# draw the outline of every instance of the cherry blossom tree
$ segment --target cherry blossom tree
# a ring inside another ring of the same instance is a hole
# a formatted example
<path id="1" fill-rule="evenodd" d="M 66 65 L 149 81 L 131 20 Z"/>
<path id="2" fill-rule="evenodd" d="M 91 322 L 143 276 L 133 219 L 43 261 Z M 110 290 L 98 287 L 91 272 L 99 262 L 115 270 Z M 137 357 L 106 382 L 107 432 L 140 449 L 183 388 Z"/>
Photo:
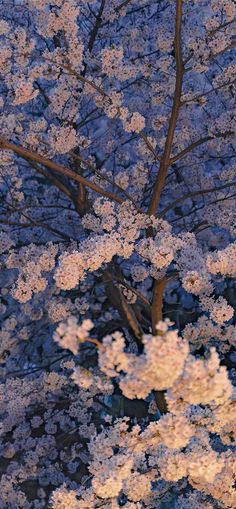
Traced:
<path id="1" fill-rule="evenodd" d="M 235 37 L 236 3 L 231 0 L 3 0 L 0 6 L 0 224 L 0 255 L 2 332 L 0 346 L 1 452 L 0 509 L 119 509 L 162 509 L 169 508 L 232 509 L 236 506 L 235 477 L 235 350 L 236 341 L 235 306 L 236 242 L 235 185 Z"/>

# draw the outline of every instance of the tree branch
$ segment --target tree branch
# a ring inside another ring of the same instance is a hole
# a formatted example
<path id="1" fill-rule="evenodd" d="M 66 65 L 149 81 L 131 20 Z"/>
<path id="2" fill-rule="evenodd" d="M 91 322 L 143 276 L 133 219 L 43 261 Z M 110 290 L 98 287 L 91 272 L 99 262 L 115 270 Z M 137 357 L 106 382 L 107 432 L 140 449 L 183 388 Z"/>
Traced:
<path id="1" fill-rule="evenodd" d="M 105 5 L 105 1 L 107 0 L 101 0 L 101 3 L 99 11 L 97 17 L 96 22 L 92 31 L 91 34 L 88 44 L 88 48 L 90 53 L 92 52 L 93 46 L 95 42 L 98 32 L 102 22 L 102 16 Z"/>
<path id="2" fill-rule="evenodd" d="M 159 321 L 162 320 L 163 295 L 165 288 L 166 285 L 168 281 L 168 279 L 165 275 L 162 279 L 154 281 L 153 293 L 152 304 L 152 331 L 155 336 L 156 332 L 156 326 Z"/>
<path id="3" fill-rule="evenodd" d="M 217 133 L 216 135 L 212 136 L 207 136 L 200 139 L 190 145 L 180 152 L 175 156 L 171 158 L 170 163 L 172 164 L 174 163 L 183 157 L 188 153 L 192 151 L 195 148 L 207 142 L 208 141 L 213 140 L 216 138 L 223 138 L 234 134 L 233 132 L 229 131 L 225 132 L 227 133 Z"/>
<path id="4" fill-rule="evenodd" d="M 177 199 L 164 209 L 161 213 L 157 216 L 161 218 L 161 217 L 165 216 L 166 213 L 180 203 L 188 199 L 188 198 L 192 198 L 199 195 L 207 194 L 212 192 L 216 192 L 226 188 L 236 186 L 236 182 L 231 182 L 218 187 L 201 190 L 190 193 L 187 194 Z"/>
<path id="5" fill-rule="evenodd" d="M 118 203 L 123 203 L 124 201 L 122 198 L 118 197 L 115 193 L 104 190 L 99 186 L 87 180 L 83 177 L 77 174 L 71 170 L 48 159 L 34 152 L 17 145 L 11 143 L 4 139 L 5 138 L 0 137 L 0 149 L 4 149 L 12 151 L 24 159 L 28 161 L 34 161 L 62 175 L 70 178 L 76 182 L 80 183 L 96 192 L 101 195 L 109 198 L 114 201 Z"/>
<path id="6" fill-rule="evenodd" d="M 184 69 L 182 58 L 181 37 L 182 9 L 182 0 L 176 0 L 176 10 L 175 33 L 175 38 L 174 43 L 176 63 L 176 76 L 174 97 L 171 115 L 169 123 L 166 141 L 163 155 L 161 159 L 159 171 L 154 187 L 154 189 L 150 205 L 148 210 L 148 214 L 151 215 L 155 214 L 157 208 L 160 200 L 161 193 L 165 184 L 165 180 L 170 163 L 170 157 L 174 135 L 180 107 L 181 103 L 181 96 L 183 79 Z"/>
<path id="7" fill-rule="evenodd" d="M 50 174 L 35 163 L 34 162 L 29 160 L 30 161 L 28 161 L 31 165 L 37 172 L 41 174 L 47 179 L 64 194 L 69 198 L 73 200 L 73 195 L 72 191 L 59 180 Z"/>

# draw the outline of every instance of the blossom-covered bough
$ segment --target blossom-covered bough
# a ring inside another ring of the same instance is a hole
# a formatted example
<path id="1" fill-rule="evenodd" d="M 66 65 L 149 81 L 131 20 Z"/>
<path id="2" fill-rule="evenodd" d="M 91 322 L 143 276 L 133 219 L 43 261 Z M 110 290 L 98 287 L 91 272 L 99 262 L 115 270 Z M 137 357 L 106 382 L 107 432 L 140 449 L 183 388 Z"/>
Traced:
<path id="1" fill-rule="evenodd" d="M 235 283 L 236 268 L 235 215 L 236 158 L 235 133 L 235 37 L 236 5 L 232 0 L 3 0 L 0 6 L 0 225 L 0 304 L 2 323 L 0 348 L 1 452 L 0 509 L 114 509 L 122 507 L 126 509 L 233 509 L 236 505 L 236 458 L 235 454 L 236 404 L 234 383 L 236 366 Z"/>

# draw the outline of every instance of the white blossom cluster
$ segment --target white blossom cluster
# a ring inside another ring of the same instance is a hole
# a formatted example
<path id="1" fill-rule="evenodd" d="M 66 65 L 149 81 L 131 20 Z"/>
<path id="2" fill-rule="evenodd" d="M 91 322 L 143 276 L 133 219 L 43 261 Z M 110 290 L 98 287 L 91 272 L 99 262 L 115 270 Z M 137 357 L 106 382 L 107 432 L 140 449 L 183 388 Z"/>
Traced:
<path id="1" fill-rule="evenodd" d="M 145 496 L 152 505 L 158 495 L 152 488 L 152 483 L 160 478 L 168 482 L 176 482 L 186 477 L 192 486 L 214 497 L 216 492 L 215 486 L 226 468 L 232 480 L 232 453 L 217 452 L 211 447 L 209 433 L 216 432 L 227 443 L 227 436 L 231 435 L 235 424 L 234 401 L 231 383 L 228 378 L 226 368 L 219 365 L 219 357 L 213 348 L 207 360 L 197 359 L 188 353 L 188 344 L 179 338 L 176 332 L 171 330 L 168 322 L 159 322 L 157 326 L 157 335 L 143 337 L 144 351 L 140 356 L 125 352 L 125 340 L 119 332 L 103 339 L 103 348 L 99 350 L 99 364 L 101 369 L 109 378 L 118 380 L 122 393 L 128 398 L 146 398 L 152 390 L 158 391 L 167 388 L 168 413 L 157 420 L 149 423 L 143 430 L 137 425 L 130 428 L 128 418 L 120 419 L 111 426 L 94 435 L 90 441 L 89 448 L 92 458 L 89 468 L 92 478 L 92 486 L 82 494 L 78 489 L 77 496 L 84 508 L 87 500 L 95 501 L 97 497 L 107 500 L 114 499 L 122 493 L 128 494 L 130 501 L 137 502 Z M 72 379 L 85 390 L 89 390 L 98 385 L 92 373 L 75 369 Z M 232 500 L 233 492 L 229 484 L 221 498 L 228 497 Z M 63 496 L 63 489 L 55 492 L 55 505 L 58 496 Z"/>
<path id="2" fill-rule="evenodd" d="M 6 264 L 8 268 L 18 268 L 20 272 L 19 276 L 12 291 L 12 295 L 20 302 L 24 303 L 30 300 L 34 293 L 38 293 L 44 291 L 47 286 L 48 282 L 46 278 L 42 276 L 42 272 L 49 272 L 55 267 L 55 259 L 58 249 L 56 245 L 49 243 L 46 250 L 33 244 L 27 247 L 21 248 L 16 255 L 14 251 L 9 254 L 6 260 Z"/>
<path id="3" fill-rule="evenodd" d="M 236 365 L 235 284 L 236 266 L 235 147 L 235 0 L 175 0 L 171 2 L 147 0 L 1 0 L 0 7 L 0 317 L 0 509 L 234 509 L 236 505 L 236 414 L 235 369 Z"/>
<path id="4" fill-rule="evenodd" d="M 62 323 L 58 326 L 54 335 L 54 339 L 62 348 L 66 348 L 70 350 L 75 355 L 78 353 L 79 343 L 85 341 L 89 336 L 89 331 L 93 328 L 93 324 L 90 319 L 84 320 L 81 326 L 78 326 L 78 323 L 76 317 L 70 317 L 66 323 Z"/>
<path id="5" fill-rule="evenodd" d="M 124 337 L 118 333 L 105 337 L 103 341 L 104 348 L 99 353 L 99 363 L 101 370 L 105 372 L 108 376 L 116 376 L 119 372 L 124 373 L 119 376 L 119 385 L 122 391 L 128 399 L 139 398 L 145 398 L 153 390 L 162 390 L 171 387 L 182 371 L 186 359 L 188 354 L 188 344 L 179 338 L 176 331 L 168 331 L 167 324 L 158 323 L 156 336 L 148 335 L 143 336 L 144 350 L 143 354 L 137 357 L 133 354 L 124 352 L 125 342 Z M 174 358 L 175 369 L 172 368 Z"/>

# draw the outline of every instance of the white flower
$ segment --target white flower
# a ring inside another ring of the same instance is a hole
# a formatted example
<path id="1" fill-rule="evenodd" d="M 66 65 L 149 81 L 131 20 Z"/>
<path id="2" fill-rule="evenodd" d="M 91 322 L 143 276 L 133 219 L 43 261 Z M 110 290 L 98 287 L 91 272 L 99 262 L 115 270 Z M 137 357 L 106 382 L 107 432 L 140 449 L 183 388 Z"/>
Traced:
<path id="1" fill-rule="evenodd" d="M 85 341 L 89 336 L 89 332 L 93 327 L 93 322 L 90 320 L 84 320 L 79 327 L 76 317 L 71 316 L 65 323 L 61 323 L 57 328 L 53 336 L 54 341 L 56 341 L 63 348 L 69 349 L 75 356 L 78 352 L 79 347 L 79 343 Z"/>

